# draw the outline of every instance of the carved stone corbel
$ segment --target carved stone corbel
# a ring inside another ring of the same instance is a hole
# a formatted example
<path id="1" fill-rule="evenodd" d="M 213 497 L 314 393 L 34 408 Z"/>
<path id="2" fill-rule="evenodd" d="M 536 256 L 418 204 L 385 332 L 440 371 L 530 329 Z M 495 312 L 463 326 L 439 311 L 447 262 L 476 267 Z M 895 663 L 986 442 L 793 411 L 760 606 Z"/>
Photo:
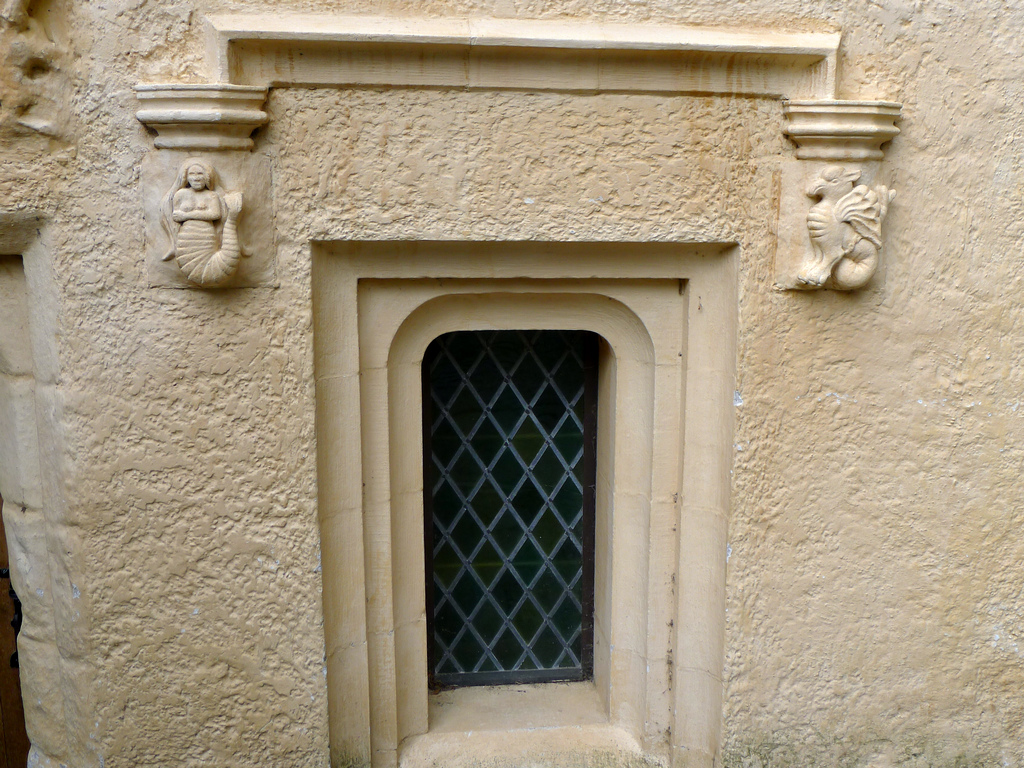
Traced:
<path id="1" fill-rule="evenodd" d="M 219 83 L 215 84 L 144 84 L 136 86 L 136 94 L 141 107 L 137 114 L 138 119 L 157 133 L 154 143 L 157 148 L 204 150 L 252 149 L 253 145 L 251 135 L 255 129 L 266 123 L 268 116 L 262 108 L 267 96 L 267 87 L 245 86 Z"/>
<path id="2" fill-rule="evenodd" d="M 253 132 L 268 121 L 263 106 L 267 96 L 267 87 L 214 84 L 157 84 L 136 86 L 140 107 L 136 118 L 156 132 L 154 143 L 156 150 L 148 155 L 142 166 L 146 228 L 147 266 L 152 287 L 252 287 L 274 284 L 273 263 L 274 232 L 270 190 L 270 163 L 267 158 L 251 154 Z"/>
<path id="3" fill-rule="evenodd" d="M 882 146 L 900 132 L 895 123 L 901 115 L 901 104 L 889 102 L 831 101 L 791 101 L 784 103 L 785 133 L 797 146 L 796 160 L 783 163 L 775 288 L 809 290 L 826 288 L 850 291 L 866 286 L 877 270 L 882 247 L 882 224 L 897 193 L 881 182 Z"/>

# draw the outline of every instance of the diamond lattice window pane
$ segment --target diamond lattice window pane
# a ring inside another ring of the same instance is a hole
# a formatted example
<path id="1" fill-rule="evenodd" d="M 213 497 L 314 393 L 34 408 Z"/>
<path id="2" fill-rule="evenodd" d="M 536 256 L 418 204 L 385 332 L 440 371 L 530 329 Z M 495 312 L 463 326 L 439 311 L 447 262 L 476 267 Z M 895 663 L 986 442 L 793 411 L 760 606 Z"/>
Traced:
<path id="1" fill-rule="evenodd" d="M 596 413 L 594 371 L 596 336 L 581 331 L 491 331 L 449 333 L 434 341 L 424 361 L 426 429 L 425 468 L 430 602 L 432 674 L 438 681 L 451 684 L 579 679 L 589 674 L 591 647 L 585 627 L 592 625 L 592 556 L 588 533 L 592 525 L 592 478 L 593 422 L 586 414 Z"/>

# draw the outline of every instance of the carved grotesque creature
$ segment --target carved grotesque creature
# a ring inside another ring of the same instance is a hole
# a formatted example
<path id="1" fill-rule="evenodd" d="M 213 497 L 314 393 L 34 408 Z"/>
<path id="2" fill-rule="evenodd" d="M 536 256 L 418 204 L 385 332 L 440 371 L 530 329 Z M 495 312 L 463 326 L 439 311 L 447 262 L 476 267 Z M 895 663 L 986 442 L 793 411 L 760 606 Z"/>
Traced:
<path id="1" fill-rule="evenodd" d="M 807 224 L 814 256 L 802 265 L 797 280 L 807 288 L 827 287 L 842 290 L 851 290 L 864 286 L 876 271 L 881 245 L 881 224 L 896 193 L 881 184 L 873 188 L 855 183 L 860 179 L 860 172 L 839 166 L 826 166 L 808 188 L 807 195 L 818 201 L 811 207 L 807 217 Z"/>
<path id="2" fill-rule="evenodd" d="M 176 258 L 178 265 L 189 281 L 205 287 L 221 285 L 236 272 L 242 254 L 237 235 L 237 220 L 242 207 L 242 196 L 240 192 L 223 193 L 218 189 L 215 169 L 200 158 L 188 158 L 181 167 L 174 185 L 164 198 L 161 205 L 162 223 L 171 243 L 170 251 L 162 258 L 166 261 Z"/>

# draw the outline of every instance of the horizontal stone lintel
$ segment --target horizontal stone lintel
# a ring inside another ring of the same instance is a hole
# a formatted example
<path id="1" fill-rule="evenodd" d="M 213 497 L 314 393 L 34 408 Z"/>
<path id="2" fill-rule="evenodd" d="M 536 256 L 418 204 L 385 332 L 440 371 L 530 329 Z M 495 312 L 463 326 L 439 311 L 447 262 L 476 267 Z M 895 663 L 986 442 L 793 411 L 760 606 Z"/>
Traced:
<path id="1" fill-rule="evenodd" d="M 207 16 L 207 56 L 212 80 L 259 86 L 316 85 L 373 85 L 587 91 L 709 93 L 729 93 L 812 99 L 835 98 L 839 33 L 798 33 L 655 25 L 631 25 L 507 19 L 444 19 L 298 14 L 228 14 Z"/>

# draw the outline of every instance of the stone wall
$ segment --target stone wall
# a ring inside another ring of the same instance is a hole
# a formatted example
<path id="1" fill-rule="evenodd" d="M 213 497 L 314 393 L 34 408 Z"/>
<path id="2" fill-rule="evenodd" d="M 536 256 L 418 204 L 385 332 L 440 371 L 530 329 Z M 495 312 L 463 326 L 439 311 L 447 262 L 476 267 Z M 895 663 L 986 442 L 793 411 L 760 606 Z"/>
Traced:
<path id="1" fill-rule="evenodd" d="M 786 153 L 780 102 L 767 98 L 451 91 L 432 89 L 273 89 L 255 151 L 273 160 L 277 287 L 208 292 L 147 287 L 140 168 L 153 140 L 134 118 L 136 82 L 202 81 L 202 16 L 211 12 L 267 10 L 264 2 L 57 1 L 28 5 L 34 42 L 51 52 L 42 95 L 56 99 L 53 131 L 0 117 L 0 208 L 43 217 L 45 246 L 26 255 L 41 437 L 55 609 L 62 673 L 62 717 L 34 738 L 38 763 L 115 768 L 142 765 L 313 766 L 327 762 L 327 711 L 321 603 L 310 291 L 310 240 L 407 239 L 714 240 L 740 243 L 740 312 L 735 454 L 728 566 L 723 767 L 727 768 L 1023 766 L 1024 543 L 1019 503 L 1024 421 L 1021 328 L 1021 87 L 1024 71 L 1018 36 L 1024 10 L 991 0 L 967 4 L 886 0 L 868 5 L 781 0 L 743 2 L 423 2 L 415 13 L 841 31 L 840 97 L 903 101 L 902 133 L 887 150 L 888 175 L 899 195 L 887 219 L 883 267 L 868 289 L 852 294 L 772 291 L 779 168 Z M 406 4 L 277 0 L 274 9 L 404 15 Z M 13 46 L 29 27 L 12 13 L 3 33 Z M 25 69 L 8 81 L 24 92 Z"/>

